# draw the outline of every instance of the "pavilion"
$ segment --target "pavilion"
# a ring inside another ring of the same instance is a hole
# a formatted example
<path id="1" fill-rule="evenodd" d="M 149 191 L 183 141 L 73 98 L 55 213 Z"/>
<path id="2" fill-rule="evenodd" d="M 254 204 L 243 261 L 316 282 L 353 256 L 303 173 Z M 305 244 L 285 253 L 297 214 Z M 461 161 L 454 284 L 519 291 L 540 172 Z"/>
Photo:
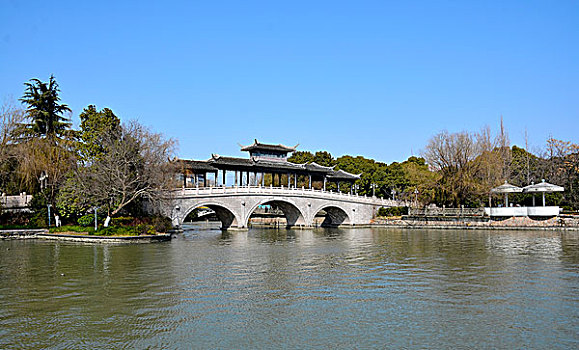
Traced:
<path id="1" fill-rule="evenodd" d="M 512 185 L 505 181 L 504 184 L 495 188 L 491 189 L 490 194 L 504 194 L 505 198 L 503 207 L 492 207 L 490 196 L 489 197 L 489 207 L 485 209 L 485 213 L 492 217 L 507 217 L 520 216 L 551 217 L 559 215 L 560 209 L 558 206 L 546 206 L 545 193 L 560 192 L 564 191 L 563 187 L 548 183 L 543 179 L 541 183 L 536 184 L 532 183 L 531 185 L 522 188 Z M 513 203 L 509 204 L 508 195 L 510 193 L 529 193 L 533 194 L 533 205 L 529 207 L 513 206 Z M 542 206 L 535 206 L 535 193 L 542 193 Z"/>
<path id="2" fill-rule="evenodd" d="M 183 188 L 206 187 L 253 186 L 265 186 L 266 175 L 270 175 L 269 186 L 279 187 L 298 188 L 298 177 L 301 183 L 305 180 L 308 188 L 314 188 L 314 182 L 322 183 L 319 189 L 325 190 L 328 182 L 336 183 L 339 192 L 340 190 L 340 183 L 345 182 L 351 184 L 360 179 L 360 175 L 352 174 L 342 170 L 336 170 L 332 167 L 322 166 L 313 162 L 305 164 L 297 164 L 288 161 L 288 154 L 296 151 L 297 146 L 291 147 L 279 144 L 277 145 L 261 143 L 255 139 L 253 144 L 241 147 L 241 151 L 249 152 L 249 158 L 230 157 L 213 154 L 210 159 L 204 161 L 179 159 L 182 169 L 179 180 Z M 354 186 L 349 186 L 351 191 Z"/>

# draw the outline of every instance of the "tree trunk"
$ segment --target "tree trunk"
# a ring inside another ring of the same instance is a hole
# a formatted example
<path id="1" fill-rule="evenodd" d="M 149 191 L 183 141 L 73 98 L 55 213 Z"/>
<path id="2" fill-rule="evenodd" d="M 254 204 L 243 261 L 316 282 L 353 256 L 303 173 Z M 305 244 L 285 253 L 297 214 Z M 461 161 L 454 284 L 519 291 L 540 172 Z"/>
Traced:
<path id="1" fill-rule="evenodd" d="M 104 222 L 104 227 L 108 227 L 111 219 L 111 217 L 107 215 L 107 216 Z"/>

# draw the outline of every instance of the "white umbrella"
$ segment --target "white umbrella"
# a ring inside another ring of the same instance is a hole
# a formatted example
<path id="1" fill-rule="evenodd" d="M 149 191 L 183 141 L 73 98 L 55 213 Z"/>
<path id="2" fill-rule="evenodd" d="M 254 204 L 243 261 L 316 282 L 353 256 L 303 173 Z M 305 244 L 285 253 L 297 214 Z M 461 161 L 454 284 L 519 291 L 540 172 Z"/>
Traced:
<path id="1" fill-rule="evenodd" d="M 541 183 L 536 184 L 532 184 L 523 188 L 523 192 L 528 193 L 533 193 L 533 207 L 535 204 L 535 199 L 534 194 L 537 193 L 541 192 L 542 193 L 543 201 L 543 206 L 545 206 L 545 193 L 558 192 L 560 192 L 564 191 L 564 188 L 560 186 L 548 183 L 543 179 Z"/>

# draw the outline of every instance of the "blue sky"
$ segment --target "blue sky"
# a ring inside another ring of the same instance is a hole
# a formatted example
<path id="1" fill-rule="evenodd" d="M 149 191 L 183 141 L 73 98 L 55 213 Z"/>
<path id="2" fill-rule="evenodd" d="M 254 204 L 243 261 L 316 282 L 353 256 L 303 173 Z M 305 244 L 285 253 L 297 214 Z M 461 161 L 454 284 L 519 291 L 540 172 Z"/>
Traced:
<path id="1" fill-rule="evenodd" d="M 497 131 L 501 114 L 513 144 L 524 145 L 525 128 L 533 148 L 541 147 L 549 136 L 579 143 L 579 1 L 165 1 L 6 1 L 0 1 L 0 99 L 21 97 L 24 82 L 33 77 L 46 81 L 52 73 L 60 84 L 62 100 L 72 108 L 74 121 L 78 123 L 78 114 L 89 104 L 110 108 L 123 120 L 135 119 L 179 141 L 179 155 L 184 158 L 207 159 L 211 153 L 240 156 L 238 143 L 249 144 L 257 137 L 260 141 L 296 145 L 305 150 L 328 150 L 334 155 L 362 155 L 386 162 L 401 161 L 420 152 L 430 137 L 443 129 L 476 131 L 487 124 Z"/>

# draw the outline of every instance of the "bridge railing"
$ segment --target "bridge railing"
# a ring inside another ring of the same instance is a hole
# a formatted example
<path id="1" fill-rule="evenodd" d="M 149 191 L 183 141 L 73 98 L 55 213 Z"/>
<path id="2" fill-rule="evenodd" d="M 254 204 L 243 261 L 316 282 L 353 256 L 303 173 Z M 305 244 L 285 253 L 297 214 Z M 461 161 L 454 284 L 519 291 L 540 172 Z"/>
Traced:
<path id="1" fill-rule="evenodd" d="M 185 188 L 176 191 L 176 195 L 191 196 L 231 195 L 244 194 L 265 194 L 290 195 L 315 196 L 321 198 L 336 199 L 353 201 L 385 206 L 409 206 L 408 202 L 375 197 L 361 196 L 356 194 L 327 191 L 310 188 L 283 187 L 245 186 L 237 186 L 233 187 L 207 187 Z"/>

